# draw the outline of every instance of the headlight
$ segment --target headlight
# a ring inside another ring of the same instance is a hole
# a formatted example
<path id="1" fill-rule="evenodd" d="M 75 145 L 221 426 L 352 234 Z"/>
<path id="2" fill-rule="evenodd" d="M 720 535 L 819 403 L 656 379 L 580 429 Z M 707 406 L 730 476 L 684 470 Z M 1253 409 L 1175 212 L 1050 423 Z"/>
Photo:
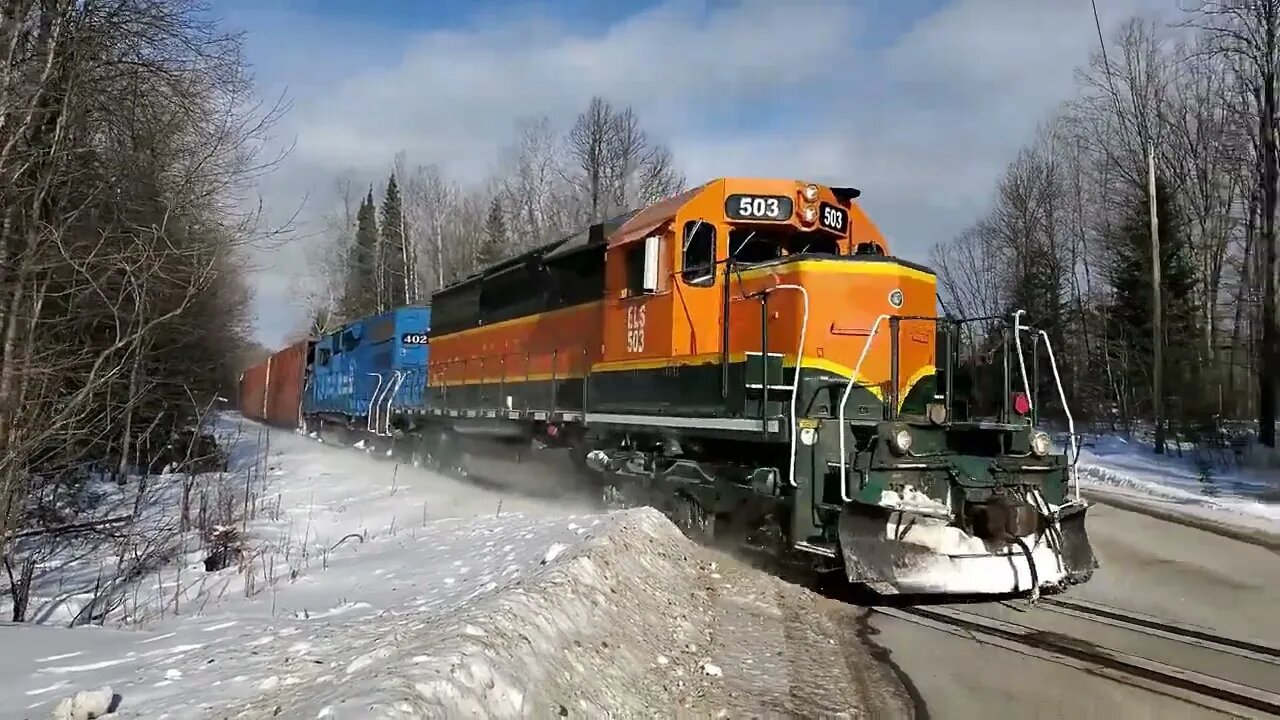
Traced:
<path id="1" fill-rule="evenodd" d="M 1031 448 L 1033 453 L 1038 456 L 1045 456 L 1051 451 L 1051 440 L 1048 434 L 1042 431 L 1035 431 L 1031 437 Z"/>
<path id="2" fill-rule="evenodd" d="M 811 206 L 806 206 L 803 210 L 803 220 L 807 223 L 813 223 L 817 217 L 817 211 L 815 207 Z"/>
<path id="3" fill-rule="evenodd" d="M 905 454 L 909 451 L 912 444 L 912 437 L 909 431 L 905 429 L 900 429 L 891 434 L 891 442 L 893 450 L 899 454 Z"/>
<path id="4" fill-rule="evenodd" d="M 929 421 L 936 425 L 942 425 L 946 423 L 947 419 L 947 410 L 945 402 L 934 401 L 936 402 L 931 402 L 926 405 L 926 415 Z"/>
<path id="5" fill-rule="evenodd" d="M 813 184 L 808 184 L 803 190 L 803 196 L 806 200 L 811 202 L 817 199 L 819 190 L 817 186 Z"/>

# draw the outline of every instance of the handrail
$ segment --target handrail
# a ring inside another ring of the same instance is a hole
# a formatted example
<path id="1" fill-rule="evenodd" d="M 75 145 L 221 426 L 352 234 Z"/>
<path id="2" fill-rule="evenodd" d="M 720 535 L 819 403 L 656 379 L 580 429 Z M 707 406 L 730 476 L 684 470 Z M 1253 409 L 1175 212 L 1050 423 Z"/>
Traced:
<path id="1" fill-rule="evenodd" d="M 1060 400 L 1067 418 L 1069 439 L 1073 459 L 1069 458 L 1070 480 L 1076 502 L 1080 501 L 1080 491 L 1077 465 L 1079 452 L 1073 416 L 1068 405 L 1050 338 L 1045 330 L 1021 325 L 1021 317 L 1026 311 L 1019 309 L 1014 312 L 1014 338 L 1021 373 L 1028 404 L 1033 403 L 1026 371 L 1021 341 L 1021 331 L 1025 330 L 1044 339 Z"/>
<path id="2" fill-rule="evenodd" d="M 366 375 L 378 378 L 378 382 L 375 388 L 366 417 L 366 430 L 377 433 L 374 429 L 374 421 L 376 414 L 377 400 L 383 381 L 383 377 L 381 373 L 376 373 L 370 372 Z"/>
<path id="3" fill-rule="evenodd" d="M 791 487 L 798 487 L 795 478 L 795 470 L 797 451 L 797 439 L 796 426 L 798 422 L 797 410 L 800 381 L 803 364 L 803 355 L 806 339 L 807 327 L 810 311 L 810 300 L 808 292 L 803 286 L 794 284 L 779 284 L 769 288 L 768 292 L 784 289 L 789 289 L 799 291 L 803 298 L 804 306 L 800 336 L 796 356 L 796 364 L 793 379 L 789 412 L 790 415 L 788 481 Z M 762 360 L 767 362 L 767 357 Z"/>
<path id="4" fill-rule="evenodd" d="M 1069 440 L 1071 445 L 1072 457 L 1069 464 L 1072 485 L 1076 502 L 1080 502 L 1080 490 L 1078 474 L 1078 463 L 1079 451 L 1073 416 L 1068 405 L 1051 342 L 1045 330 L 1039 330 L 1039 335 L 1044 339 L 1055 381 L 1068 425 Z"/>
<path id="5" fill-rule="evenodd" d="M 1024 387 L 1024 391 L 1028 406 L 1033 408 L 1032 403 L 1033 401 L 1025 365 L 1025 361 L 1020 337 L 1020 333 L 1023 328 L 1021 324 L 1021 316 L 1025 314 L 1025 310 L 1019 309 L 1013 313 L 1015 347 L 1017 352 L 1020 371 Z M 1029 333 L 1032 328 L 1028 328 Z"/>
<path id="6" fill-rule="evenodd" d="M 848 491 L 846 439 L 847 431 L 845 424 L 845 407 L 853 386 L 859 376 L 861 367 L 867 357 L 872 343 L 878 333 L 881 322 L 889 318 L 889 314 L 881 314 L 876 319 L 872 326 L 859 359 L 855 366 L 839 402 L 838 419 L 840 438 L 840 488 L 842 500 L 846 502 L 852 502 L 852 498 Z"/>
<path id="7" fill-rule="evenodd" d="M 386 403 L 385 410 L 381 416 L 382 429 L 380 434 L 386 436 L 390 436 L 389 424 L 391 415 L 392 407 L 396 396 L 407 375 L 404 371 L 396 370 L 393 373 L 393 378 L 386 393 Z"/>

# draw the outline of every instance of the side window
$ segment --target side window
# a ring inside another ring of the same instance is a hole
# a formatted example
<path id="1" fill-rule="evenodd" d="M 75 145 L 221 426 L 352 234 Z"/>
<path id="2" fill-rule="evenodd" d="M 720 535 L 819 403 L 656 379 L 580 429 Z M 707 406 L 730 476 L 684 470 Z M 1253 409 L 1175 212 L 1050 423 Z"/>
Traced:
<path id="1" fill-rule="evenodd" d="M 715 280 L 715 266 L 716 230 L 714 225 L 700 220 L 685 223 L 683 236 L 682 277 L 687 284 L 697 286 L 712 286 Z"/>
<path id="2" fill-rule="evenodd" d="M 626 276 L 626 297 L 636 297 L 644 294 L 644 277 L 645 247 L 644 243 L 634 243 L 625 250 L 624 259 L 624 264 Z"/>

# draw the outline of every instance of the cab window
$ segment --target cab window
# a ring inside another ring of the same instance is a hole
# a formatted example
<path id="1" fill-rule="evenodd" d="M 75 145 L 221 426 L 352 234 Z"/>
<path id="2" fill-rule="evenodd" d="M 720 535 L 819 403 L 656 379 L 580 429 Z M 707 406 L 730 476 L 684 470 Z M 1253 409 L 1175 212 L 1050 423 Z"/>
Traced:
<path id="1" fill-rule="evenodd" d="M 768 230 L 760 230 L 749 228 L 735 228 L 729 231 L 729 255 L 738 263 L 747 265 L 766 262 L 780 258 L 782 254 L 782 250 L 776 237 Z"/>
<path id="2" fill-rule="evenodd" d="M 685 283 L 695 286 L 710 286 L 714 284 L 715 274 L 716 227 L 702 219 L 685 223 L 683 235 L 682 267 L 681 276 Z"/>
<path id="3" fill-rule="evenodd" d="M 825 233 L 807 232 L 803 233 L 797 233 L 790 238 L 788 244 L 788 253 L 793 255 L 802 254 L 840 255 L 839 240 Z"/>
<path id="4" fill-rule="evenodd" d="M 644 294 L 644 276 L 645 246 L 643 242 L 637 242 L 626 248 L 624 252 L 624 265 L 626 276 L 626 297 L 637 297 Z"/>

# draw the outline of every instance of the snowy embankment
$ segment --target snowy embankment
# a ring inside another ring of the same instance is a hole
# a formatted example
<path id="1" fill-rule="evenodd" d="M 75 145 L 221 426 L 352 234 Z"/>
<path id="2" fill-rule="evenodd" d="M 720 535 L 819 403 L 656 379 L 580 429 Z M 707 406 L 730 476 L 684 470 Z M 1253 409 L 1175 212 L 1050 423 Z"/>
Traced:
<path id="1" fill-rule="evenodd" d="M 65 540 L 40 558 L 32 587 L 28 624 L 0 626 L 5 652 L 0 660 L 0 703 L 8 717 L 48 717 L 58 703 L 82 691 L 100 691 L 102 705 L 114 698 L 115 717 L 313 717 L 530 716 L 637 711 L 667 706 L 673 692 L 704 673 L 705 659 L 687 650 L 704 640 L 686 605 L 702 571 L 689 557 L 693 547 L 655 510 L 598 513 L 588 500 L 547 500 L 554 494 L 532 475 L 524 494 L 500 493 L 283 432 L 260 433 L 260 428 L 234 416 L 221 421 L 223 434 L 241 433 L 229 472 L 210 477 L 152 477 L 139 523 L 132 530 Z M 192 517 L 231 513 L 241 552 L 227 568 L 207 572 L 212 523 L 173 528 L 184 504 Z M 136 480 L 121 488 L 89 487 L 100 516 L 132 510 L 139 490 Z M 166 539 L 144 564 L 130 561 L 140 544 L 121 537 L 149 534 Z M 269 437 L 270 452 L 257 451 Z"/>
<path id="2" fill-rule="evenodd" d="M 1280 549 L 1280 471 L 1273 469 L 1255 469 L 1230 462 L 1224 452 L 1213 457 L 1186 455 L 1156 455 L 1150 445 L 1111 436 L 1088 437 L 1080 452 L 1078 471 L 1083 492 L 1098 501 L 1199 527 L 1222 534 Z"/>

